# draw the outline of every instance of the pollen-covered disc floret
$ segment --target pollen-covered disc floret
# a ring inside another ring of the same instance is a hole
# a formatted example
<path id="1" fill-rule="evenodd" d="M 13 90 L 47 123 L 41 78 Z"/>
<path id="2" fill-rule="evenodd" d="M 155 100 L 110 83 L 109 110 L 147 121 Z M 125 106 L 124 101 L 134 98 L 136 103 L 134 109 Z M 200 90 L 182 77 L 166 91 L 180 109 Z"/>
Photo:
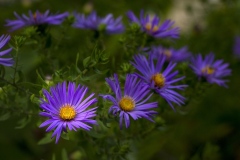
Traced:
<path id="1" fill-rule="evenodd" d="M 9 54 L 12 50 L 12 48 L 8 48 L 8 49 L 1 51 L 0 52 L 0 65 L 8 66 L 12 66 L 14 63 L 13 58 L 8 58 L 3 56 L 5 56 L 9 55 Z M 9 42 L 10 38 L 10 36 L 8 35 L 1 35 L 0 38 L 0 49 L 1 49 Z"/>
<path id="2" fill-rule="evenodd" d="M 174 89 L 183 90 L 188 85 L 175 85 L 173 84 L 183 79 L 185 77 L 173 78 L 178 75 L 178 71 L 173 71 L 171 70 L 175 67 L 176 63 L 169 62 L 165 70 L 163 70 L 163 66 L 166 61 L 166 57 L 162 54 L 158 56 L 156 64 L 154 62 L 154 56 L 153 54 L 149 54 L 148 60 L 144 55 L 138 54 L 133 57 L 134 62 L 131 62 L 134 67 L 140 72 L 135 74 L 143 80 L 148 88 L 153 90 L 165 99 L 174 110 L 172 103 L 173 102 L 179 105 L 185 104 L 184 103 L 185 98 L 175 91 L 174 90 Z"/>
<path id="3" fill-rule="evenodd" d="M 158 31 L 159 27 L 159 26 L 155 24 L 156 25 L 152 25 L 152 23 L 151 22 L 147 22 L 147 24 L 143 27 L 149 32 L 155 33 L 154 32 Z"/>
<path id="4" fill-rule="evenodd" d="M 18 30 L 19 29 L 28 26 L 37 26 L 45 24 L 52 25 L 57 25 L 61 24 L 68 15 L 69 15 L 68 12 L 66 12 L 59 14 L 54 14 L 56 15 L 50 14 L 50 11 L 48 10 L 43 13 L 39 12 L 38 9 L 35 13 L 31 13 L 33 12 L 29 10 L 28 16 L 24 14 L 21 15 L 21 16 L 14 12 L 15 17 L 17 18 L 16 20 L 12 20 L 8 19 L 6 21 L 6 25 L 4 26 L 11 27 L 10 31 Z"/>
<path id="5" fill-rule="evenodd" d="M 156 73 L 158 74 L 154 74 L 151 79 L 153 81 L 155 86 L 161 88 L 165 85 L 165 77 L 160 73 Z"/>
<path id="6" fill-rule="evenodd" d="M 158 38 L 178 38 L 179 36 L 179 28 L 175 27 L 172 27 L 174 23 L 173 21 L 169 20 L 164 21 L 161 25 L 160 22 L 160 18 L 156 15 L 152 15 L 148 14 L 144 15 L 144 11 L 142 10 L 141 10 L 139 19 L 135 16 L 133 12 L 131 11 L 128 12 L 127 15 L 131 23 L 136 23 L 140 26 L 142 31 L 153 37 Z"/>
<path id="7" fill-rule="evenodd" d="M 74 82 L 69 82 L 68 85 L 64 82 L 50 88 L 50 92 L 43 90 L 44 99 L 41 99 L 41 103 L 40 106 L 43 111 L 39 115 L 49 118 L 39 126 L 42 127 L 48 126 L 46 132 L 54 130 L 52 137 L 56 136 L 56 144 L 59 139 L 62 132 L 67 132 L 67 129 L 72 130 L 76 130 L 80 128 L 87 130 L 90 130 L 92 127 L 87 124 L 97 124 L 96 120 L 91 119 L 96 116 L 96 107 L 87 110 L 87 108 L 97 102 L 97 98 L 93 98 L 94 92 L 85 98 L 88 88 L 80 85 L 76 86 Z"/>
<path id="8" fill-rule="evenodd" d="M 72 26 L 75 28 L 88 29 L 94 30 L 96 31 L 100 31 L 100 30 L 105 32 L 108 34 L 115 34 L 122 33 L 125 29 L 124 25 L 122 23 L 122 17 L 119 17 L 116 19 L 115 20 L 112 14 L 108 14 L 108 15 L 102 18 L 101 16 L 100 18 L 94 10 L 90 15 L 86 16 L 84 14 L 74 13 L 75 19 L 75 21 Z"/>
<path id="9" fill-rule="evenodd" d="M 76 110 L 70 105 L 64 105 L 64 106 L 60 108 L 59 114 L 60 118 L 67 121 L 70 120 L 74 119 L 76 115 Z"/>
<path id="10" fill-rule="evenodd" d="M 134 100 L 130 97 L 128 96 L 124 96 L 124 98 L 123 96 L 119 102 L 119 106 L 122 110 L 127 112 L 131 111 L 135 108 L 135 104 Z"/>
<path id="11" fill-rule="evenodd" d="M 153 115 L 157 113 L 156 111 L 150 110 L 157 107 L 158 106 L 157 102 L 147 103 L 146 102 L 151 96 L 152 94 L 149 95 L 149 91 L 147 86 L 143 84 L 144 83 L 140 80 L 139 80 L 137 76 L 130 74 L 127 75 L 124 88 L 124 92 L 122 93 L 117 74 L 116 75 L 115 73 L 113 78 L 106 78 L 106 80 L 108 84 L 116 96 L 114 97 L 111 95 L 100 95 L 105 99 L 110 101 L 114 104 L 110 107 L 109 111 L 116 115 L 119 113 L 120 121 L 120 129 L 122 126 L 122 120 L 124 119 L 126 127 L 127 129 L 130 125 L 130 118 L 128 117 L 132 117 L 135 121 L 139 118 L 145 118 L 151 121 L 153 121 L 152 119 Z"/>
<path id="12" fill-rule="evenodd" d="M 199 78 L 200 79 L 205 79 L 207 82 L 212 84 L 215 83 L 221 86 L 227 87 L 226 82 L 229 80 L 224 80 L 223 78 L 227 76 L 231 75 L 231 69 L 228 68 L 229 64 L 224 62 L 223 60 L 214 60 L 215 57 L 213 53 L 209 53 L 204 57 L 200 54 L 197 55 L 191 59 L 191 63 L 190 66 L 194 72 Z"/>
<path id="13" fill-rule="evenodd" d="M 202 73 L 205 74 L 210 75 L 214 73 L 215 71 L 215 69 L 213 67 L 209 66 L 204 66 L 206 67 L 202 68 Z"/>

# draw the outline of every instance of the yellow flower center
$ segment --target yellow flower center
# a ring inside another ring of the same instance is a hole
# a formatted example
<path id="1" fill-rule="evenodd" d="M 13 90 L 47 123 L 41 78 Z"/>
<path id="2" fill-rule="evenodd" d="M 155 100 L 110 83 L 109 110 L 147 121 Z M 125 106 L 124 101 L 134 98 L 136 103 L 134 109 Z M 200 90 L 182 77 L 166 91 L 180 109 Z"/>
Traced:
<path id="1" fill-rule="evenodd" d="M 59 115 L 61 119 L 66 120 L 66 121 L 74 119 L 76 115 L 76 111 L 75 110 L 71 105 L 67 104 L 67 105 L 62 106 L 60 109 Z"/>
<path id="2" fill-rule="evenodd" d="M 168 60 L 172 55 L 172 54 L 170 50 L 168 49 L 167 49 L 163 51 L 163 53 L 167 58 Z"/>
<path id="3" fill-rule="evenodd" d="M 213 74 L 215 71 L 215 69 L 213 67 L 207 66 L 205 67 L 201 70 L 203 74 L 204 73 L 205 73 L 209 75 Z"/>
<path id="4" fill-rule="evenodd" d="M 130 97 L 129 96 L 125 96 L 120 100 L 119 105 L 122 110 L 127 112 L 131 111 L 135 108 L 135 104 L 134 100 Z"/>
<path id="5" fill-rule="evenodd" d="M 152 32 L 156 32 L 159 28 L 159 26 L 155 25 L 152 27 L 152 23 L 150 22 L 148 22 L 145 26 L 146 30 Z"/>
<path id="6" fill-rule="evenodd" d="M 160 88 L 164 86 L 165 84 L 165 77 L 160 73 L 156 73 L 158 74 L 154 74 L 151 79 L 152 80 L 154 81 L 155 86 L 159 87 Z"/>

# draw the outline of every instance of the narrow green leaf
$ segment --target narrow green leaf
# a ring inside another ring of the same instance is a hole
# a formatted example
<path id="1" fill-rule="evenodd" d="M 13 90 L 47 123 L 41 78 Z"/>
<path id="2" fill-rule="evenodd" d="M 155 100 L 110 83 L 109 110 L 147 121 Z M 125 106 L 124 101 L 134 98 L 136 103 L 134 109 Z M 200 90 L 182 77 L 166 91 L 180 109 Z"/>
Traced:
<path id="1" fill-rule="evenodd" d="M 10 117 L 10 113 L 8 112 L 0 116 L 0 121 L 4 121 L 8 119 Z"/>
<path id="2" fill-rule="evenodd" d="M 68 140 L 69 140 L 69 137 L 67 133 L 62 133 L 61 136 L 63 139 Z"/>
<path id="3" fill-rule="evenodd" d="M 19 125 L 14 128 L 16 129 L 22 129 L 23 128 L 30 122 L 31 118 L 30 117 L 26 117 L 24 118 L 18 122 Z"/>
<path id="4" fill-rule="evenodd" d="M 38 104 L 40 103 L 40 102 L 39 98 L 35 97 L 35 95 L 33 93 L 30 97 L 31 102 Z"/>
<path id="5" fill-rule="evenodd" d="M 48 133 L 45 135 L 46 136 L 42 138 L 38 143 L 38 145 L 42 145 L 47 144 L 53 141 L 53 139 L 51 137 L 51 133 Z M 55 154 L 54 157 L 55 159 Z"/>
<path id="6" fill-rule="evenodd" d="M 91 57 L 89 56 L 87 57 L 83 60 L 83 64 L 84 68 L 87 68 L 90 63 Z"/>
<path id="7" fill-rule="evenodd" d="M 81 71 L 78 66 L 79 57 L 79 53 L 78 52 L 76 59 L 75 68 L 77 72 L 77 73 L 81 74 Z"/>
<path id="8" fill-rule="evenodd" d="M 43 79 L 37 69 L 36 71 L 38 78 L 40 81 L 44 86 L 48 86 L 44 79 Z"/>

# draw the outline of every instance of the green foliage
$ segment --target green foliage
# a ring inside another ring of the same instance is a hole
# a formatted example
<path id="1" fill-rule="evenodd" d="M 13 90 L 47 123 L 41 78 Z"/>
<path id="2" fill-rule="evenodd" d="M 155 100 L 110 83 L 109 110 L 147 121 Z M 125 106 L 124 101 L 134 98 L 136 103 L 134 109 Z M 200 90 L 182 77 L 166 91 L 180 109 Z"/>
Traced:
<path id="1" fill-rule="evenodd" d="M 13 12 L 26 14 L 28 9 L 34 10 L 38 9 L 42 11 L 47 8 L 54 12 L 70 11 L 71 15 L 65 20 L 61 26 L 29 26 L 11 33 L 11 40 L 8 47 L 14 48 L 11 53 L 16 63 L 11 67 L 0 66 L 0 121 L 2 128 L 0 135 L 0 159 L 50 159 L 55 160 L 60 159 L 64 160 L 107 159 L 111 160 L 136 159 L 144 160 L 157 159 L 203 160 L 234 159 L 239 159 L 240 115 L 239 96 L 240 62 L 233 56 L 232 51 L 235 36 L 240 34 L 240 0 L 224 0 L 214 3 L 209 0 L 197 0 L 197 4 L 203 8 L 199 12 L 194 6 L 195 1 L 184 4 L 184 10 L 179 11 L 179 16 L 185 10 L 190 21 L 184 23 L 191 26 L 186 33 L 182 32 L 178 40 L 155 39 L 142 32 L 138 24 L 129 24 L 125 15 L 126 11 L 131 10 L 138 16 L 141 8 L 150 13 L 160 14 L 161 19 L 172 19 L 167 15 L 177 8 L 174 1 L 155 0 L 151 1 L 94 1 L 69 1 L 65 3 L 60 3 L 55 0 L 50 0 L 43 3 L 39 1 L 31 1 L 30 5 L 26 6 L 21 2 L 1 2 L 0 8 L 2 13 L 0 21 L 4 22 L 7 18 L 14 19 Z M 97 96 L 101 94 L 113 94 L 110 88 L 106 85 L 105 78 L 111 76 L 115 73 L 119 74 L 120 82 L 122 88 L 127 74 L 136 72 L 134 68 L 129 62 L 134 54 L 141 53 L 153 45 L 161 45 L 167 47 L 179 47 L 187 46 L 193 54 L 214 52 L 217 58 L 229 62 L 233 75 L 229 78 L 228 89 L 207 83 L 204 79 L 198 79 L 189 67 L 189 62 L 180 63 L 175 67 L 179 72 L 179 77 L 183 75 L 187 77 L 180 82 L 188 85 L 188 89 L 178 92 L 188 99 L 182 107 L 175 106 L 176 111 L 172 110 L 166 102 L 155 93 L 151 98 L 151 102 L 158 101 L 159 107 L 155 110 L 159 112 L 154 118 L 154 124 L 145 119 L 131 120 L 130 128 L 119 129 L 119 115 L 114 116 L 108 112 L 112 103 Z M 47 119 L 39 117 L 41 98 L 44 99 L 42 89 L 49 90 L 51 86 L 64 81 L 71 81 L 88 86 L 90 91 L 95 93 L 98 99 L 97 106 L 98 106 L 96 119 L 98 124 L 89 131 L 81 130 L 63 132 L 57 145 L 52 137 L 52 132 L 45 132 L 46 128 L 39 128 L 40 124 Z M 93 9 L 102 16 L 112 12 L 115 17 L 122 15 L 126 30 L 122 35 L 105 35 L 106 25 L 101 25 L 98 31 L 76 29 L 71 26 L 74 22 L 73 11 L 88 13 Z M 1 25 L 0 29 L 5 35 L 7 28 Z M 193 15 L 198 12 L 200 18 L 196 20 Z M 193 24 L 189 24 L 193 18 Z"/>

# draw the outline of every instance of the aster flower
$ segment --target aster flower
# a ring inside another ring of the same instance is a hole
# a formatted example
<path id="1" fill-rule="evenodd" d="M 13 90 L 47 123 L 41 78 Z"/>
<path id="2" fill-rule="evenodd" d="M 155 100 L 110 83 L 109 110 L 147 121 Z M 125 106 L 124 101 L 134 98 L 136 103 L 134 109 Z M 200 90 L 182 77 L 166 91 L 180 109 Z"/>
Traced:
<path id="1" fill-rule="evenodd" d="M 88 88 L 84 86 L 79 85 L 75 88 L 75 83 L 69 82 L 67 87 L 66 81 L 50 88 L 50 92 L 43 90 L 44 97 L 41 101 L 40 107 L 44 110 L 39 115 L 49 118 L 39 126 L 42 127 L 49 126 L 46 130 L 47 132 L 55 129 L 52 135 L 52 137 L 56 136 L 56 144 L 59 139 L 62 132 L 67 132 L 67 128 L 70 130 L 76 130 L 80 128 L 87 130 L 91 130 L 91 126 L 90 126 L 85 123 L 92 124 L 97 124 L 96 120 L 91 119 L 96 116 L 96 107 L 86 110 L 88 107 L 97 102 L 97 98 L 91 98 L 94 96 L 94 92 L 87 97 L 84 100 L 84 98 L 88 90 Z"/>
<path id="2" fill-rule="evenodd" d="M 122 121 L 124 118 L 126 127 L 127 129 L 130 125 L 130 118 L 128 117 L 132 117 L 135 121 L 139 118 L 145 118 L 153 122 L 152 118 L 154 114 L 157 114 L 157 112 L 150 109 L 155 108 L 158 106 L 157 102 L 147 103 L 145 102 L 151 97 L 151 93 L 148 97 L 146 97 L 149 93 L 148 87 L 141 82 L 135 75 L 130 75 L 129 73 L 126 77 L 125 85 L 123 94 L 122 94 L 117 74 L 114 74 L 114 75 L 113 79 L 109 78 L 105 78 L 108 84 L 116 96 L 116 98 L 111 95 L 101 95 L 104 99 L 109 100 L 114 104 L 112 105 L 108 112 L 112 112 L 115 116 L 118 112 L 119 113 L 120 121 L 120 128 L 122 128 Z"/>
<path id="3" fill-rule="evenodd" d="M 207 54 L 204 59 L 201 54 L 199 54 L 195 57 L 192 58 L 190 67 L 191 67 L 194 72 L 199 78 L 203 78 L 208 82 L 212 84 L 215 83 L 221 86 L 227 87 L 227 85 L 225 83 L 228 81 L 223 79 L 225 76 L 229 76 L 231 73 L 231 69 L 228 68 L 229 64 L 224 62 L 221 58 L 221 60 L 214 60 L 214 54 L 212 53 Z"/>
<path id="4" fill-rule="evenodd" d="M 18 20 L 11 20 L 7 19 L 6 21 L 6 25 L 4 26 L 11 27 L 10 31 L 18 30 L 19 29 L 28 26 L 37 26 L 46 24 L 53 25 L 57 25 L 61 24 L 68 15 L 68 13 L 66 12 L 59 14 L 58 14 L 53 15 L 52 13 L 51 15 L 49 10 L 45 11 L 45 13 L 41 13 L 37 10 L 35 13 L 31 13 L 33 12 L 29 10 L 29 17 L 23 13 L 22 16 L 18 15 L 15 11 L 14 14 L 17 19 Z"/>
<path id="5" fill-rule="evenodd" d="M 234 55 L 238 58 L 240 58 L 240 36 L 236 36 L 235 39 L 234 43 L 233 50 Z"/>
<path id="6" fill-rule="evenodd" d="M 136 23 L 141 26 L 142 31 L 143 31 L 149 35 L 156 38 L 178 38 L 179 36 L 179 28 L 172 28 L 172 27 L 174 23 L 173 21 L 169 20 L 164 21 L 161 25 L 160 22 L 160 18 L 156 15 L 151 16 L 153 15 L 148 14 L 145 16 L 144 17 L 144 12 L 145 11 L 141 10 L 140 15 L 140 19 L 137 18 L 132 11 L 127 12 L 127 15 L 131 23 Z"/>
<path id="7" fill-rule="evenodd" d="M 172 73 L 172 69 L 175 67 L 176 63 L 170 62 L 166 68 L 167 69 L 163 70 L 163 66 L 165 62 L 166 59 L 164 55 L 160 55 L 157 59 L 156 66 L 154 63 L 154 59 L 152 54 L 149 55 L 148 59 L 143 55 L 138 54 L 134 56 L 132 64 L 140 73 L 136 73 L 136 75 L 144 81 L 150 90 L 151 89 L 157 93 L 164 98 L 173 109 L 174 109 L 172 102 L 173 102 L 179 105 L 184 104 L 184 102 L 185 98 L 181 95 L 172 89 L 184 90 L 183 89 L 188 86 L 186 85 L 175 85 L 173 84 L 183 79 L 185 77 L 173 78 L 178 75 L 178 71 L 173 71 Z"/>
<path id="8" fill-rule="evenodd" d="M 180 62 L 188 60 L 190 58 L 191 54 L 188 50 L 188 48 L 186 46 L 179 49 L 169 48 L 165 48 L 161 46 L 155 46 L 151 48 L 150 54 L 153 54 L 153 56 L 155 59 L 159 57 L 162 53 L 165 56 L 167 61 Z"/>
<path id="9" fill-rule="evenodd" d="M 14 58 L 4 58 L 1 56 L 7 55 L 12 51 L 12 48 L 7 49 L 2 51 L 0 51 L 0 57 L 1 55 L 0 62 L 0 64 L 6 66 L 12 66 L 14 62 L 13 59 Z M 1 49 L 7 44 L 10 39 L 10 36 L 8 35 L 2 35 L 0 38 L 0 49 Z"/>
<path id="10" fill-rule="evenodd" d="M 103 30 L 108 34 L 114 34 L 121 33 L 124 31 L 124 27 L 122 23 L 122 18 L 120 17 L 118 17 L 115 21 L 112 14 L 109 14 L 103 18 L 97 16 L 96 12 L 92 12 L 90 15 L 86 16 L 83 14 L 81 14 L 75 13 L 75 21 L 72 26 L 76 28 L 89 29 L 97 31 L 102 30 Z"/>

